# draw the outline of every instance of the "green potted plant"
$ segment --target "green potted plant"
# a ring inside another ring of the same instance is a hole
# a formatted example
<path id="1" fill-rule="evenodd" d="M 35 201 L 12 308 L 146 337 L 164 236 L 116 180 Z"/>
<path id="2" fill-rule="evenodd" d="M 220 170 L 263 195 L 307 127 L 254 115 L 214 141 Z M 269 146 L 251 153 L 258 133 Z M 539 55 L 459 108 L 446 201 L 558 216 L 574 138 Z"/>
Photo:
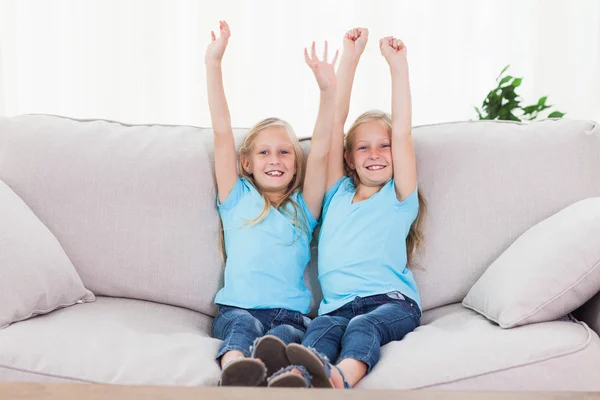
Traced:
<path id="1" fill-rule="evenodd" d="M 501 72 L 496 80 L 497 86 L 489 92 L 481 107 L 482 108 L 474 107 L 480 120 L 497 120 L 528 121 L 535 120 L 542 112 L 554 106 L 546 104 L 547 96 L 541 97 L 537 103 L 526 106 L 522 106 L 522 98 L 516 93 L 516 89 L 520 86 L 523 78 L 516 78 L 510 75 L 503 76 L 509 67 L 508 64 Z M 546 118 L 561 118 L 566 114 L 558 111 L 553 111 Z"/>

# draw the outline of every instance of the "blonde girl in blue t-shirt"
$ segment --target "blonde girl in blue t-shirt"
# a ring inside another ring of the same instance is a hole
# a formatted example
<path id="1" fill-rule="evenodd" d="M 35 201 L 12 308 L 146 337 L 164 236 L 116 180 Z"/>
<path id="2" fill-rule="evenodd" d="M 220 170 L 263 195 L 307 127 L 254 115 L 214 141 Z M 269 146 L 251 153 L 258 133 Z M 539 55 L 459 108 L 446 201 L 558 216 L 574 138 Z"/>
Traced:
<path id="1" fill-rule="evenodd" d="M 325 171 L 333 126 L 336 86 L 334 67 L 337 54 L 331 63 L 327 63 L 327 42 L 322 62 L 316 55 L 314 41 L 310 57 L 305 48 L 305 61 L 313 71 L 320 90 L 320 105 L 304 180 L 303 154 L 298 140 L 288 123 L 276 118 L 262 120 L 249 130 L 240 149 L 239 169 L 236 163 L 236 151 L 229 112 L 223 85 L 221 63 L 230 35 L 230 29 L 226 22 L 220 21 L 220 33 L 218 37 L 211 31 L 212 40 L 207 49 L 205 59 L 207 75 L 208 99 L 214 133 L 215 168 L 218 193 L 218 208 L 223 226 L 226 261 L 224 286 L 218 293 L 214 302 L 220 307 L 213 324 L 214 337 L 224 340 L 216 357 L 222 369 L 221 384 L 253 386 L 265 383 L 265 378 L 286 364 L 285 344 L 300 342 L 306 330 L 308 319 L 304 316 L 309 310 L 310 294 L 304 283 L 304 271 L 310 257 L 309 243 L 320 214 L 326 186 Z M 252 352 L 251 347 L 256 339 L 265 335 L 265 340 L 257 341 Z"/>
<path id="2" fill-rule="evenodd" d="M 306 383 L 318 387 L 352 387 L 376 365 L 380 355 L 380 347 L 391 341 L 400 340 L 419 325 L 421 316 L 419 291 L 408 265 L 421 238 L 419 226 L 424 204 L 419 202 L 415 156 L 411 132 L 411 105 L 406 48 L 402 41 L 392 37 L 385 37 L 379 41 L 380 50 L 390 68 L 392 87 L 392 117 L 376 110 L 360 115 L 349 130 L 344 145 L 343 130 L 348 113 L 352 83 L 358 62 L 367 42 L 368 30 L 359 28 L 347 32 L 344 38 L 344 49 L 337 72 L 338 89 L 335 120 L 327 174 L 327 192 L 323 201 L 322 222 L 319 239 L 319 278 L 323 293 L 318 317 L 311 323 L 301 344 L 287 345 L 287 356 L 292 364 L 305 367 L 310 376 L 304 376 Z M 272 385 L 285 386 L 301 377 L 300 368 L 281 374 L 271 381 Z"/>

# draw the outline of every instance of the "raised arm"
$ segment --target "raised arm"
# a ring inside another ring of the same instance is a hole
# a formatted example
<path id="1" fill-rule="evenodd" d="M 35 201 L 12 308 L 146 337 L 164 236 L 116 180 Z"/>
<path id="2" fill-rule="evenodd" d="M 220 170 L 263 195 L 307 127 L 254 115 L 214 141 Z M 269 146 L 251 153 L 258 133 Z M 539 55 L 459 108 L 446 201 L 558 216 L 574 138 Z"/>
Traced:
<path id="1" fill-rule="evenodd" d="M 392 87 L 392 154 L 394 173 L 394 179 L 396 194 L 399 201 L 406 199 L 416 189 L 417 181 L 416 160 L 411 132 L 412 126 L 412 110 L 406 47 L 402 41 L 393 37 L 387 37 L 380 40 L 380 49 L 390 68 Z"/>
<path id="2" fill-rule="evenodd" d="M 331 147 L 328 160 L 327 177 L 327 190 L 344 175 L 344 127 L 348 114 L 353 82 L 358 63 L 368 41 L 368 29 L 364 28 L 355 28 L 346 32 L 343 42 L 343 51 L 337 71 L 336 76 L 338 86 L 336 99 L 334 128 L 331 143 Z"/>
<path id="3" fill-rule="evenodd" d="M 223 84 L 221 62 L 231 34 L 228 24 L 224 21 L 219 21 L 220 30 L 218 39 L 211 30 L 211 42 L 206 51 L 205 57 L 208 99 L 214 138 L 215 169 L 219 201 L 224 202 L 235 185 L 238 178 L 236 162 L 236 151 L 231 124 L 231 120 Z"/>
<path id="4" fill-rule="evenodd" d="M 315 49 L 315 44 L 313 41 L 310 58 L 305 48 L 305 60 L 315 75 L 320 91 L 320 102 L 318 114 L 311 142 L 311 148 L 308 158 L 306 173 L 303 189 L 303 196 L 314 218 L 319 220 L 322 203 L 326 190 L 327 177 L 326 175 L 327 165 L 333 127 L 336 96 L 336 79 L 334 66 L 338 56 L 338 51 L 331 63 L 327 63 L 327 42 L 325 42 L 325 48 L 322 62 L 317 56 Z"/>

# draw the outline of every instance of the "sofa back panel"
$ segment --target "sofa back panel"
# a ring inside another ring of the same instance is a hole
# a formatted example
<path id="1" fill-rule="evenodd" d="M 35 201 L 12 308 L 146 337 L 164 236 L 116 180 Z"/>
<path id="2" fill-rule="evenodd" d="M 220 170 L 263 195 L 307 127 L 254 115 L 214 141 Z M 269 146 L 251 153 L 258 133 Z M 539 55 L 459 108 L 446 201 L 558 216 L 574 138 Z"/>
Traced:
<path id="1" fill-rule="evenodd" d="M 183 126 L 129 125 L 101 120 L 79 121 L 60 117 L 40 115 L 25 115 L 0 120 L 0 176 L 29 206 L 54 234 L 75 266 L 86 287 L 98 295 L 141 299 L 180 306 L 210 314 L 214 312 L 213 300 L 221 279 L 222 267 L 217 249 L 219 221 L 216 205 L 212 152 L 212 130 Z"/>
<path id="2" fill-rule="evenodd" d="M 213 166 L 211 130 L 184 126 L 128 125 L 101 120 L 81 121 L 51 116 L 27 115 L 0 120 L 0 177 L 21 197 L 56 236 L 80 274 L 85 285 L 98 295 L 135 298 L 182 306 L 209 314 L 214 314 L 213 299 L 222 282 L 222 266 L 218 253 L 218 218 Z M 414 269 L 425 310 L 461 301 L 474 283 L 490 264 L 520 235 L 532 226 L 570 204 L 583 198 L 600 196 L 600 126 L 588 121 L 549 120 L 526 124 L 492 121 L 463 122 L 416 127 L 413 131 L 418 166 L 419 186 L 428 202 L 424 226 L 425 248 L 415 259 L 422 269 Z M 314 249 L 306 280 L 313 291 L 313 311 L 320 301 L 320 290 L 316 277 L 316 249 Z M 246 130 L 234 131 L 238 145 Z M 303 140 L 303 149 L 309 150 L 310 140 Z"/>
<path id="3" fill-rule="evenodd" d="M 486 268 L 526 230 L 572 203 L 585 198 L 600 196 L 600 126 L 588 121 L 546 120 L 527 124 L 504 122 L 471 122 L 446 124 L 416 128 L 414 132 L 420 187 L 429 201 L 425 227 L 425 250 L 416 260 L 425 270 L 416 270 L 416 278 L 422 293 L 424 310 L 461 301 Z"/>

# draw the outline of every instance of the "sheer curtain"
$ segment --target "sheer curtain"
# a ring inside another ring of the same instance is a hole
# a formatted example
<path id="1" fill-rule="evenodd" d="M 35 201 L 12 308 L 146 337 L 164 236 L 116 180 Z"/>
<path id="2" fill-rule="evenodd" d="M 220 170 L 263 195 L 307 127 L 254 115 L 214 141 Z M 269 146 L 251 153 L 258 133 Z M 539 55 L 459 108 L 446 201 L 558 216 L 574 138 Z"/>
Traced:
<path id="1" fill-rule="evenodd" d="M 269 115 L 287 119 L 300 136 L 310 135 L 318 107 L 318 87 L 303 60 L 303 48 L 315 40 L 322 49 L 322 40 L 328 40 L 331 48 L 341 48 L 343 32 L 357 25 L 370 28 L 370 41 L 357 72 L 349 120 L 369 108 L 390 109 L 390 83 L 388 69 L 378 50 L 378 38 L 388 35 L 400 36 L 408 46 L 415 125 L 476 118 L 473 106 L 480 105 L 502 68 L 510 63 L 509 73 L 524 77 L 520 92 L 526 103 L 544 96 L 568 117 L 600 120 L 600 0 L 485 0 L 452 0 L 289 1 L 265 0 L 255 1 L 127 0 L 0 0 L 0 117 L 28 113 L 48 113 L 83 118 L 106 118 L 132 123 L 160 123 L 211 126 L 205 89 L 204 52 L 212 30 L 217 30 L 220 18 L 228 21 L 233 31 L 224 61 L 224 78 L 234 126 L 248 126 Z"/>

